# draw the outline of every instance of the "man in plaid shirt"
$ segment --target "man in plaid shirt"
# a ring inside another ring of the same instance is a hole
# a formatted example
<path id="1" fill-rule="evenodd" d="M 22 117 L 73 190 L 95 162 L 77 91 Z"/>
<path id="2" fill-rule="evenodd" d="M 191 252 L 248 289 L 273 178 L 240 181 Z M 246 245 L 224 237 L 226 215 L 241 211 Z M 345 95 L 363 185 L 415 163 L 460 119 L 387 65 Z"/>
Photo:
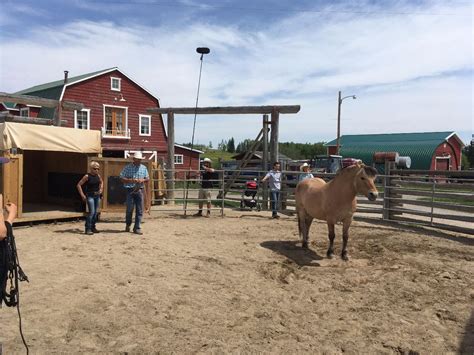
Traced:
<path id="1" fill-rule="evenodd" d="M 133 163 L 126 165 L 120 174 L 121 179 L 127 192 L 126 203 L 126 226 L 125 231 L 130 232 L 132 221 L 133 210 L 136 208 L 135 217 L 135 221 L 133 229 L 134 233 L 139 235 L 143 234 L 140 226 L 142 217 L 143 216 L 144 194 L 145 183 L 149 182 L 149 175 L 146 166 L 141 163 L 143 156 L 141 152 L 136 152 L 133 156 Z"/>

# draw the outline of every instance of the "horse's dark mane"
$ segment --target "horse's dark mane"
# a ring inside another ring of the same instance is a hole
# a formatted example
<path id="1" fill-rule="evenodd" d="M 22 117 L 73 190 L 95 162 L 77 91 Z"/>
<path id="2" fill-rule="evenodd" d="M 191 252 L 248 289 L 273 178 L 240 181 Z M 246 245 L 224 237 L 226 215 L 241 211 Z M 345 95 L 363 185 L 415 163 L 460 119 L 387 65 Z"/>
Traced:
<path id="1" fill-rule="evenodd" d="M 342 175 L 349 174 L 347 173 L 353 172 L 353 170 L 358 168 L 360 166 L 358 165 L 350 165 L 352 166 L 348 166 L 341 169 L 337 172 L 335 177 Z M 375 177 L 377 174 L 378 173 L 376 169 L 372 167 L 363 165 L 362 168 L 363 168 L 365 173 L 370 177 Z"/>
<path id="2" fill-rule="evenodd" d="M 355 168 L 358 166 L 356 165 L 350 165 L 352 166 L 343 167 L 342 169 L 338 170 L 335 176 L 336 177 L 340 175 L 342 175 L 346 174 L 350 172 Z"/>

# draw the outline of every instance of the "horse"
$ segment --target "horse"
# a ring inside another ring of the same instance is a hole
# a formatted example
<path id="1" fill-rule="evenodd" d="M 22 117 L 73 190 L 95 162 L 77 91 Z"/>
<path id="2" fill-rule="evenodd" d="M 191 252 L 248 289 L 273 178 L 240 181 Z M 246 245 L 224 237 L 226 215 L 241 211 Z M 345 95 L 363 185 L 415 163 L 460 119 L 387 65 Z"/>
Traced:
<path id="1" fill-rule="evenodd" d="M 327 257 L 331 259 L 334 255 L 335 224 L 342 221 L 343 225 L 343 245 L 341 255 L 342 260 L 348 261 L 347 245 L 349 237 L 349 229 L 357 206 L 356 195 L 361 194 L 366 196 L 370 201 L 374 201 L 378 196 L 378 191 L 374 183 L 377 174 L 377 170 L 358 162 L 357 164 L 341 169 L 332 180 L 327 183 L 322 179 L 318 178 L 308 179 L 303 180 L 297 185 L 295 195 L 299 234 L 302 241 L 302 247 L 308 249 L 308 236 L 310 227 L 314 218 L 327 221 L 328 230 L 329 246 L 327 252 Z"/>

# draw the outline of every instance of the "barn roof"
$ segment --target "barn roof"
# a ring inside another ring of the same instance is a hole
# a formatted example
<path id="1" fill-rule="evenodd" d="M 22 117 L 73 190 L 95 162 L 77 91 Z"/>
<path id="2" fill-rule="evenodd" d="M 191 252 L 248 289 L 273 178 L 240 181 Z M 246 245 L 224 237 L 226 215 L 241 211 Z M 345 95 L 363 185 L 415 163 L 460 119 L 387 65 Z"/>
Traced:
<path id="1" fill-rule="evenodd" d="M 431 159 L 437 147 L 453 136 L 457 139 L 462 147 L 464 145 L 455 132 L 449 131 L 443 132 L 398 133 L 390 134 L 345 135 L 340 137 L 340 154 L 345 157 L 351 157 L 360 159 L 367 164 L 372 164 L 372 157 L 374 152 L 381 152 L 396 151 L 402 156 L 410 156 L 412 162 L 411 169 L 429 169 L 431 165 Z M 336 139 L 325 144 L 325 146 L 336 146 Z"/>
<path id="2" fill-rule="evenodd" d="M 151 96 L 158 100 L 158 98 L 145 88 L 134 81 L 127 74 L 115 67 L 105 69 L 68 78 L 66 85 L 63 79 L 35 86 L 16 92 L 16 94 L 28 95 L 51 99 L 61 100 L 63 97 L 66 86 L 67 87 L 92 78 L 115 71 L 119 72 L 137 85 L 145 91 Z M 52 118 L 54 115 L 54 109 L 50 108 L 42 107 L 40 111 L 39 116 L 43 118 Z"/>
<path id="3" fill-rule="evenodd" d="M 19 94 L 37 96 L 53 99 L 59 99 L 63 89 L 64 85 L 64 79 L 51 82 L 34 86 L 20 91 L 14 94 Z M 115 67 L 81 75 L 73 77 L 68 78 L 67 85 L 75 83 L 109 72 L 118 69 Z M 43 96 L 43 94 L 47 95 L 49 97 Z M 50 98 L 49 96 L 54 96 Z"/>

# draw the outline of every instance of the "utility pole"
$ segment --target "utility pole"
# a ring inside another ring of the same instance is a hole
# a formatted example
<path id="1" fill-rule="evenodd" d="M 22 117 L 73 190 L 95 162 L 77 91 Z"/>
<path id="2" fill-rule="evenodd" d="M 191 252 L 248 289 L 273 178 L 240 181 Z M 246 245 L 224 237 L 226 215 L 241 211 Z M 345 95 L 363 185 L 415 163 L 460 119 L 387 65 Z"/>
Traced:
<path id="1" fill-rule="evenodd" d="M 342 101 L 347 98 L 357 99 L 355 95 L 351 95 L 347 96 L 341 98 L 341 91 L 339 91 L 338 94 L 338 109 L 337 126 L 337 130 L 336 149 L 336 155 L 339 155 L 340 145 L 340 117 Z"/>
<path id="2" fill-rule="evenodd" d="M 341 95 L 341 91 L 339 91 L 338 94 L 338 106 L 337 125 L 337 131 L 336 150 L 336 155 L 339 155 L 340 141 L 340 120 L 341 102 L 342 104 Z"/>

